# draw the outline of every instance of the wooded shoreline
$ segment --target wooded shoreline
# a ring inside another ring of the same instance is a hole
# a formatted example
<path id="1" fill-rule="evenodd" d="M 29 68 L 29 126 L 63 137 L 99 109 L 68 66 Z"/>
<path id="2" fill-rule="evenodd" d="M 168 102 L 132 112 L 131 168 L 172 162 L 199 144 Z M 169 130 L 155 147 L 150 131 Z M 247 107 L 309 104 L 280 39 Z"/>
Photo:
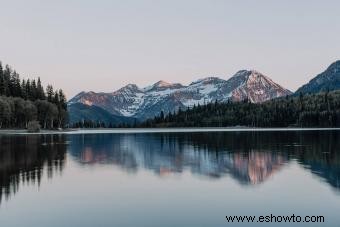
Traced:
<path id="1" fill-rule="evenodd" d="M 42 130 L 39 132 L 29 132 L 28 130 L 20 129 L 0 129 L 0 136 L 5 135 L 29 135 L 68 134 L 126 134 L 149 133 L 182 133 L 219 132 L 271 132 L 300 131 L 340 131 L 340 128 L 292 128 L 288 127 L 284 128 L 261 128 L 239 127 L 193 127 L 187 128 L 179 127 L 177 128 L 110 128 L 112 129 L 106 128 L 76 129 L 72 128 L 68 129 L 58 130 Z"/>

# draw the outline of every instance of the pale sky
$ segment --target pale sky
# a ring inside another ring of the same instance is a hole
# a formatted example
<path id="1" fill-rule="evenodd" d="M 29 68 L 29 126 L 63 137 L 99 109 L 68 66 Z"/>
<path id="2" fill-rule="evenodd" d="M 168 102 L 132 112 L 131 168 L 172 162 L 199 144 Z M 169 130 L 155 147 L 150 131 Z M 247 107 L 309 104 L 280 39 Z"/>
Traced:
<path id="1" fill-rule="evenodd" d="M 0 60 L 5 64 L 9 64 L 19 72 L 22 77 L 41 77 L 45 85 L 50 82 L 57 87 L 63 88 L 69 98 L 81 91 L 98 91 L 111 92 L 129 83 L 136 83 L 140 88 L 161 80 L 186 84 L 203 77 L 217 76 L 227 80 L 240 69 L 255 69 L 263 73 L 285 87 L 293 91 L 319 73 L 336 60 L 340 59 L 340 0 L 287 0 L 283 1 L 267 0 L 156 0 L 123 0 L 119 1 L 109 0 L 0 0 Z"/>

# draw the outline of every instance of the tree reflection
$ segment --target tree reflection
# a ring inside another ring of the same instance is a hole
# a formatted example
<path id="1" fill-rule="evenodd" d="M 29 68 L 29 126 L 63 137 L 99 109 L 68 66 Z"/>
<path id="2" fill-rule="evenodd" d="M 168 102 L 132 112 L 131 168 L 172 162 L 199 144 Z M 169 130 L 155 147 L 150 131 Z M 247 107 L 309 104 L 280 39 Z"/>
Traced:
<path id="1" fill-rule="evenodd" d="M 17 193 L 21 184 L 34 185 L 40 186 L 40 183 L 45 169 L 49 178 L 51 178 L 54 173 L 62 171 L 65 165 L 66 143 L 65 144 L 66 138 L 62 135 L 30 135 L 28 136 L 0 136 L 0 205 L 3 198 L 7 199 L 13 194 Z"/>

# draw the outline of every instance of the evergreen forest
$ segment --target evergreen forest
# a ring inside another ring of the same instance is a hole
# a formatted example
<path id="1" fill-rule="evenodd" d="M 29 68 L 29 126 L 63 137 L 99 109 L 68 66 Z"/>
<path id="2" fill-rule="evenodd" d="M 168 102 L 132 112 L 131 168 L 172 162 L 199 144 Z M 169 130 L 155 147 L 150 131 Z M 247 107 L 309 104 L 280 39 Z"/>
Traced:
<path id="1" fill-rule="evenodd" d="M 39 122 L 40 126 L 45 129 L 61 128 L 66 126 L 68 117 L 67 110 L 67 101 L 64 92 L 60 89 L 54 90 L 53 85 L 47 85 L 45 90 L 40 79 L 41 78 L 33 79 L 21 79 L 18 73 L 8 65 L 3 67 L 0 61 L 0 128 L 27 128 L 30 122 Z"/>

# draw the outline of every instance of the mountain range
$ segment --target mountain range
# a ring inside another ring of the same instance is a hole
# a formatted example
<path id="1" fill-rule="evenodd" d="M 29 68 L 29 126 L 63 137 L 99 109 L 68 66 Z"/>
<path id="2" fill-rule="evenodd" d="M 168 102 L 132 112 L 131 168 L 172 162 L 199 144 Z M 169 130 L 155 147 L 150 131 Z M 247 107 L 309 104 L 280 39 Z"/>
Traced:
<path id="1" fill-rule="evenodd" d="M 186 86 L 179 83 L 169 83 L 164 81 L 160 81 L 148 87 L 140 88 L 134 84 L 129 84 L 119 90 L 109 93 L 105 93 L 101 92 L 97 93 L 92 91 L 79 93 L 68 102 L 71 124 L 80 120 L 91 120 L 95 121 L 100 120 L 106 123 L 118 124 L 124 122 L 131 122 L 135 119 L 142 121 L 160 114 L 161 109 L 165 113 L 172 112 L 197 105 L 203 105 L 211 102 L 241 101 L 247 99 L 251 102 L 256 103 L 261 103 L 272 99 L 294 94 L 294 93 L 276 83 L 268 77 L 255 70 L 241 70 L 227 80 L 216 77 L 209 77 L 197 80 Z M 320 91 L 340 89 L 340 60 L 330 65 L 326 71 L 320 74 L 305 85 L 298 89 L 296 93 L 316 93 Z"/>
<path id="2" fill-rule="evenodd" d="M 74 104 L 81 103 L 89 107 L 94 106 L 101 108 L 114 116 L 131 117 L 142 120 L 153 117 L 159 114 L 162 109 L 166 113 L 193 106 L 198 104 L 203 105 L 207 103 L 216 101 L 221 102 L 229 100 L 239 101 L 247 99 L 254 103 L 267 101 L 274 98 L 292 94 L 293 93 L 274 82 L 268 77 L 256 71 L 251 71 L 243 70 L 238 72 L 228 80 L 224 80 L 217 77 L 209 77 L 192 82 L 187 86 L 177 83 L 169 83 L 164 81 L 160 81 L 150 86 L 144 88 L 140 88 L 134 84 L 130 84 L 114 92 L 110 93 L 81 92 L 69 101 L 71 120 L 72 123 L 84 116 L 73 117 L 75 108 Z"/>

